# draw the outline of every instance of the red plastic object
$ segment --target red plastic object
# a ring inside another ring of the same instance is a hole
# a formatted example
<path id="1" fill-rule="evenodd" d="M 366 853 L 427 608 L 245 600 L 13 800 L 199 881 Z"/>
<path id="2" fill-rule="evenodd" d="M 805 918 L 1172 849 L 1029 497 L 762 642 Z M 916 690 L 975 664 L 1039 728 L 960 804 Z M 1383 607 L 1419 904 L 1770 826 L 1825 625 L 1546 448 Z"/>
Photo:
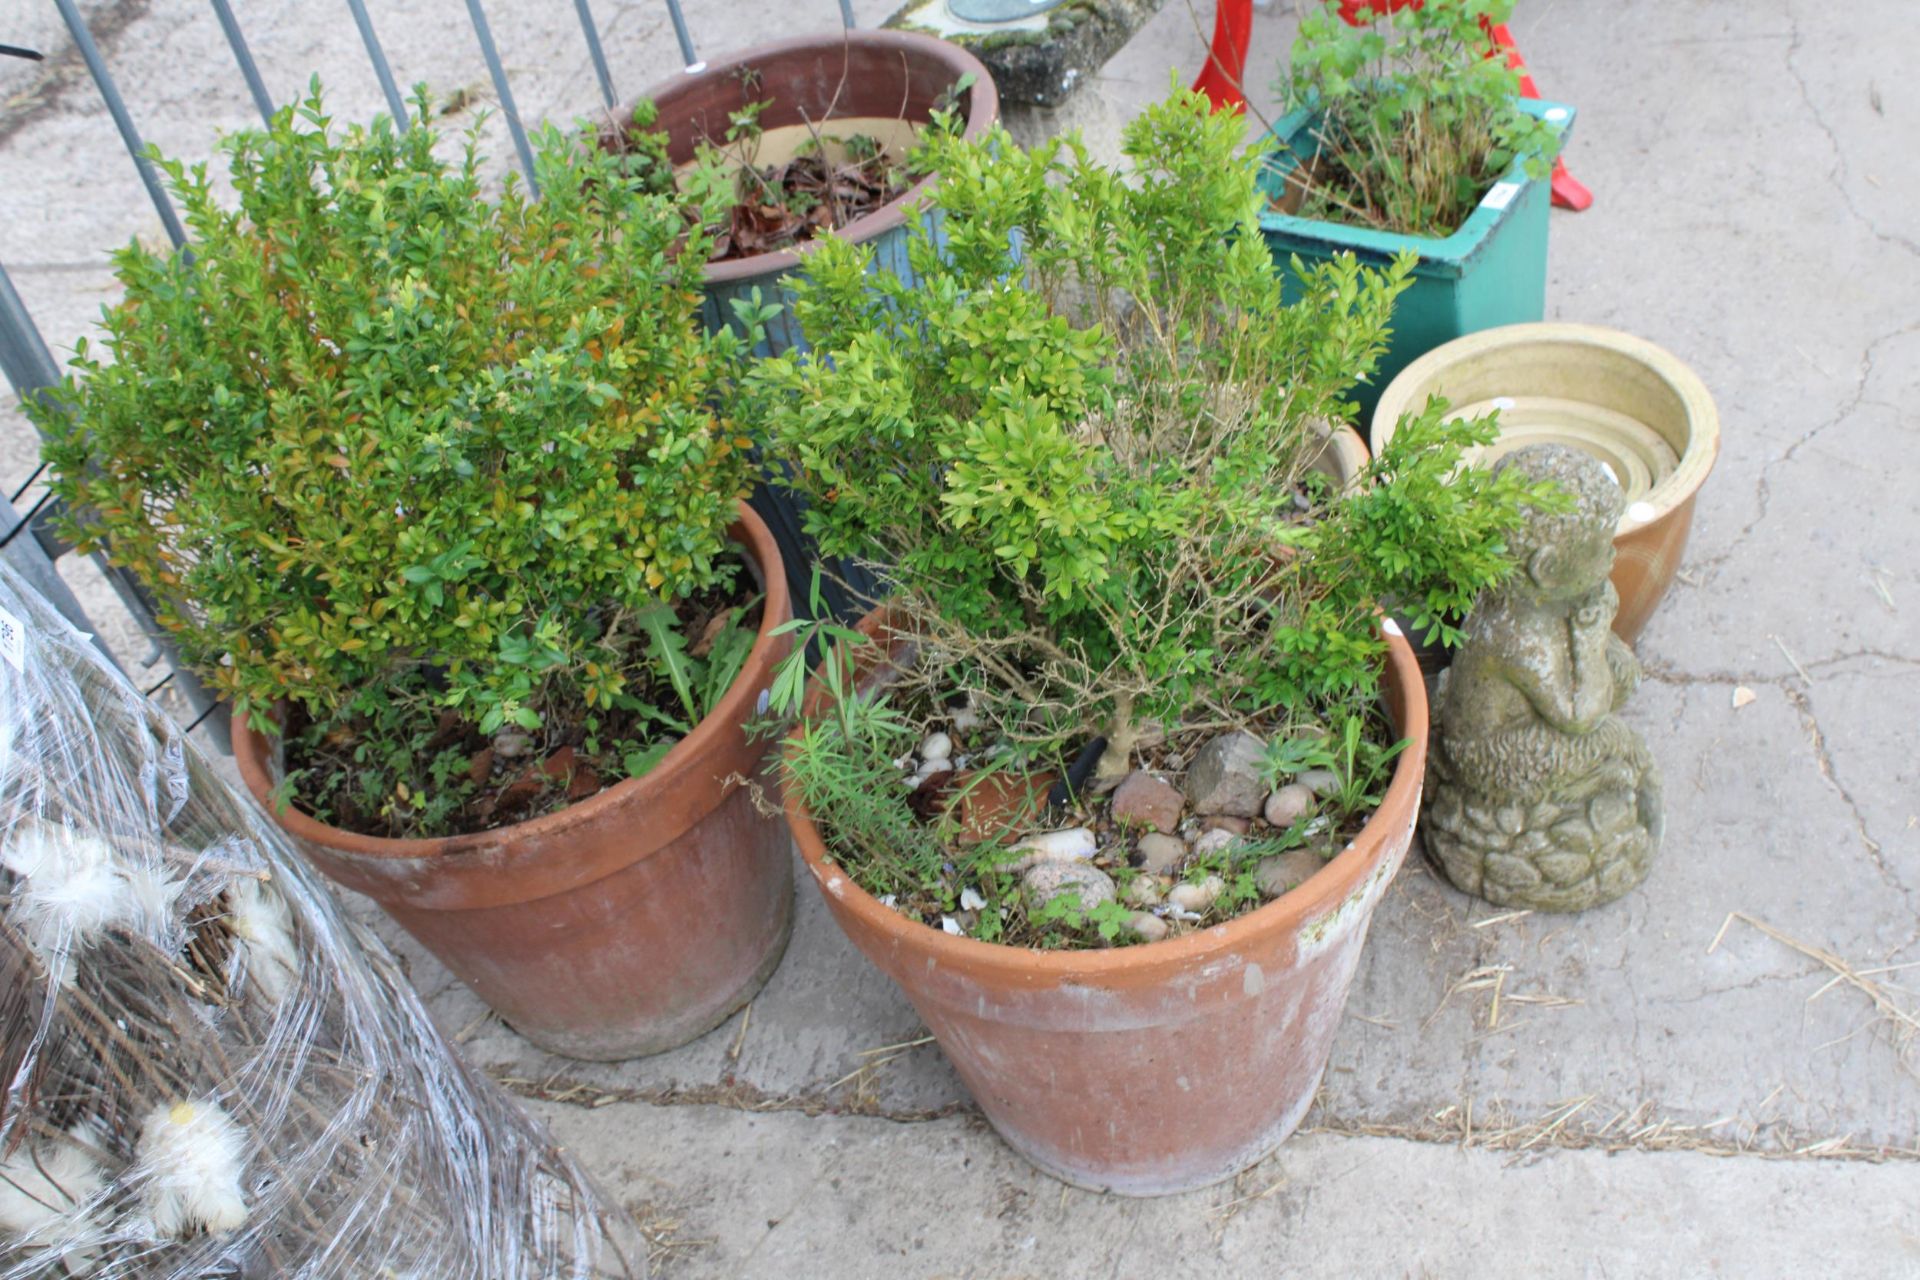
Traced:
<path id="1" fill-rule="evenodd" d="M 1483 18 L 1482 23 L 1492 44 L 1488 56 L 1504 51 L 1510 67 L 1520 72 L 1521 96 L 1537 99 L 1542 97 L 1506 24 L 1491 24 Z M 1576 211 L 1586 210 L 1592 203 L 1594 198 L 1590 190 L 1567 170 L 1563 158 L 1556 157 L 1551 180 L 1551 192 L 1554 205 Z M 1418 8 L 1423 0 L 1339 0 L 1340 15 L 1345 22 L 1356 26 L 1407 7 Z M 1219 43 L 1224 16 L 1217 21 L 1216 48 Z M 1243 58 L 1246 41 L 1243 36 L 1239 44 Z M 1237 84 L 1240 65 L 1235 64 L 1235 80 Z M 1223 14 L 1229 0 L 1220 0 Z"/>
<path id="2" fill-rule="evenodd" d="M 1568 172 L 1562 157 L 1556 157 L 1551 180 L 1551 191 L 1554 205 L 1576 211 L 1584 210 L 1593 203 L 1592 191 Z M 1509 67 L 1519 72 L 1522 97 L 1538 99 L 1542 96 L 1505 23 L 1486 25 L 1495 51 L 1505 51 Z"/>
<path id="3" fill-rule="evenodd" d="M 1252 0 L 1218 0 L 1214 33 L 1206 64 L 1193 86 L 1194 91 L 1207 95 L 1214 111 L 1230 109 L 1237 114 L 1243 114 L 1247 104 L 1241 87 L 1252 24 Z"/>

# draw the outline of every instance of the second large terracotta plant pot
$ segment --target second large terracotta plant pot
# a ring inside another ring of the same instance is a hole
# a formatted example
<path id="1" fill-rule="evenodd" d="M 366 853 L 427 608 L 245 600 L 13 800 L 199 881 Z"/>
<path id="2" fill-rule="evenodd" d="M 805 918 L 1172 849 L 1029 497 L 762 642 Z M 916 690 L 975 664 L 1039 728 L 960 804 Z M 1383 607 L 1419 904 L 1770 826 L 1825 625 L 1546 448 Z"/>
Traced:
<path id="1" fill-rule="evenodd" d="M 745 732 L 791 640 L 772 633 L 790 614 L 778 551 L 766 526 L 743 505 L 731 536 L 744 552 L 765 594 L 760 631 L 743 670 L 715 709 L 649 773 L 616 784 L 557 813 L 486 832 L 436 839 L 381 839 L 330 827 L 293 808 L 276 812 L 268 797 L 277 780 L 272 742 L 235 719 L 235 758 L 248 788 L 327 876 L 372 898 L 521 1034 L 551 1052 L 584 1059 L 616 1060 L 670 1049 L 710 1030 L 749 1000 L 776 968 L 791 931 L 792 857 L 783 823 L 757 809 L 747 780 L 759 776 L 769 745 Z"/>
<path id="2" fill-rule="evenodd" d="M 1474 460 L 1488 465 L 1509 451 L 1534 443 L 1561 443 L 1593 453 L 1610 468 L 1628 500 L 1615 538 L 1616 558 L 1611 577 L 1621 602 L 1613 628 L 1624 640 L 1633 641 L 1673 582 L 1690 531 L 1695 497 L 1711 470 L 1719 449 L 1719 421 L 1712 397 L 1693 371 L 1665 350 L 1631 334 L 1595 326 L 1553 323 L 1513 325 L 1463 337 L 1439 347 L 1407 366 L 1381 394 L 1372 422 L 1372 444 L 1377 453 L 1389 440 L 1403 415 L 1419 412 L 1434 394 L 1448 399 L 1455 417 L 1474 418 L 1500 410 L 1500 437 Z"/>
<path id="3" fill-rule="evenodd" d="M 837 865 L 804 806 L 789 793 L 786 812 L 802 856 L 837 922 L 868 959 L 900 985 L 1002 1138 L 1044 1171 L 1080 1187 L 1131 1195 L 1171 1194 L 1219 1182 L 1266 1156 L 1294 1130 L 1310 1105 L 1327 1061 L 1373 912 L 1409 848 L 1424 774 L 1428 723 L 1425 691 L 1411 649 L 1395 635 L 1382 691 L 1399 733 L 1412 741 L 1398 760 L 1384 803 L 1354 842 L 1303 884 L 1263 907 L 1225 924 L 1164 942 L 1105 950 L 1045 952 L 949 936 L 879 903 Z M 878 611 L 859 624 L 865 634 L 890 641 L 885 662 L 874 649 L 859 679 L 866 688 L 888 680 L 892 664 L 907 661 L 906 646 Z M 825 698 L 816 683 L 812 706 Z"/>

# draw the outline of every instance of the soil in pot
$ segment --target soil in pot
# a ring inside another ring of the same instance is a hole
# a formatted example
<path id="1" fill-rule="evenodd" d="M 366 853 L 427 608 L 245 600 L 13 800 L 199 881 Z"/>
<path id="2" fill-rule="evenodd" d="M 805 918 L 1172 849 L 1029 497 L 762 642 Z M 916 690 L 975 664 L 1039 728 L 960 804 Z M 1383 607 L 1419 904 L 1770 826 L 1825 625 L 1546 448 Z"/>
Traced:
<path id="1" fill-rule="evenodd" d="M 965 707 L 940 712 L 923 706 L 907 718 L 930 728 L 916 747 L 893 763 L 907 806 L 923 824 L 972 800 L 973 789 L 996 778 L 1034 800 L 1024 813 L 1001 809 L 999 825 L 946 844 L 937 871 L 929 859 L 906 878 L 887 872 L 882 883 L 897 886 L 882 899 L 908 917 L 958 936 L 1045 950 L 1137 945 L 1185 935 L 1233 920 L 1300 885 L 1358 836 L 1378 803 L 1391 762 L 1406 742 L 1392 742 L 1384 714 L 1354 721 L 1357 770 L 1344 777 L 1321 726 L 1274 720 L 1235 730 L 1185 732 L 1162 740 L 1105 795 L 1086 788 L 1053 802 L 1054 789 L 1021 785 L 1024 770 L 974 769 L 975 754 L 1005 754 L 1008 746 L 969 732 Z"/>
<path id="2" fill-rule="evenodd" d="M 995 101 L 978 102 L 976 63 L 958 50 L 923 38 L 882 33 L 893 41 L 908 41 L 886 73 L 902 86 L 886 99 L 886 84 L 863 82 L 864 60 L 891 48 L 873 37 L 840 50 L 801 41 L 750 51 L 703 78 L 714 82 L 699 92 L 678 84 L 657 104 L 651 97 L 619 109 L 598 131 L 598 145 L 622 157 L 633 182 L 646 191 L 678 198 L 689 220 L 704 223 L 710 234 L 708 262 L 718 264 L 789 251 L 827 232 L 845 230 L 907 196 L 923 177 L 910 161 L 922 131 L 943 117 L 956 129 L 969 128 L 975 113 L 991 118 Z M 872 111 L 885 98 L 888 115 Z"/>
<path id="3" fill-rule="evenodd" d="M 511 723 L 485 733 L 473 717 L 426 706 L 427 696 L 444 688 L 445 672 L 425 664 L 397 676 L 392 686 L 323 721 L 296 706 L 287 715 L 283 793 L 306 814 L 355 834 L 392 839 L 472 834 L 551 814 L 651 769 L 714 706 L 739 674 L 759 629 L 764 600 L 738 560 L 727 580 L 686 599 L 658 606 L 647 616 L 609 620 L 624 633 L 632 680 L 613 704 L 595 709 L 581 703 L 548 706 L 540 723 L 531 727 Z M 672 654 L 666 676 L 647 658 L 662 651 Z"/>

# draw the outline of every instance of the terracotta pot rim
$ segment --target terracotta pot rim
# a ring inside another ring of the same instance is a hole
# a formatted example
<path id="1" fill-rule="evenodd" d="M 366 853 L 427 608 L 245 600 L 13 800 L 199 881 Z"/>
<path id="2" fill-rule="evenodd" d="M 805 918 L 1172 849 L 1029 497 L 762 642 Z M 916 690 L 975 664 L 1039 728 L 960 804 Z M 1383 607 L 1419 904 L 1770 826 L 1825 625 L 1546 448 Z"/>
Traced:
<path id="1" fill-rule="evenodd" d="M 1360 482 L 1372 458 L 1367 443 L 1357 430 L 1344 423 L 1330 423 L 1324 433 L 1328 451 L 1332 453 L 1335 470 L 1340 473 L 1342 488 L 1352 488 Z"/>
<path id="2" fill-rule="evenodd" d="M 377 860 L 440 859 L 493 847 L 524 844 L 555 837 L 620 805 L 646 802 L 650 795 L 680 784 L 694 763 L 719 745 L 722 735 L 746 721 L 758 696 L 759 671 L 773 667 L 773 651 L 783 640 L 773 634 L 788 615 L 788 585 L 771 531 L 742 500 L 728 536 L 760 571 L 763 597 L 761 624 L 743 667 L 716 707 L 653 768 L 638 778 L 627 778 L 556 812 L 482 831 L 447 836 L 401 838 L 369 836 L 327 824 L 294 807 L 269 811 L 275 822 L 290 835 L 347 856 Z M 264 736 L 236 717 L 233 728 L 235 762 L 247 784 L 264 805 L 274 786 L 267 764 L 271 751 Z"/>
<path id="3" fill-rule="evenodd" d="M 626 100 L 614 109 L 616 120 L 628 119 L 634 106 L 643 99 L 670 98 L 679 87 L 700 79 L 722 78 L 743 69 L 782 55 L 860 45 L 881 49 L 918 49 L 952 68 L 956 78 L 971 73 L 975 79 L 967 90 L 965 138 L 980 139 L 998 119 L 998 93 L 989 71 L 973 54 L 955 44 L 924 34 L 898 30 L 856 29 L 830 35 L 803 36 L 765 43 L 705 64 L 702 70 L 657 82 L 638 98 Z M 704 265 L 704 280 L 709 284 L 733 282 L 796 269 L 819 242 L 816 238 L 792 248 Z M 899 197 L 832 233 L 857 245 L 905 224 L 907 209 L 923 203 L 936 179 L 931 175 L 916 182 Z"/>
<path id="4" fill-rule="evenodd" d="M 1391 681 L 1401 695 L 1400 734 L 1413 740 L 1399 757 L 1383 803 L 1345 849 L 1298 886 L 1265 905 L 1225 923 L 1175 938 L 1123 947 L 1073 951 L 1044 951 L 953 936 L 882 904 L 837 864 L 828 864 L 825 844 L 794 788 L 784 788 L 783 801 L 795 841 L 808 868 L 824 889 L 881 936 L 929 955 L 929 963 L 946 963 L 975 973 L 986 970 L 1023 976 L 1035 982 L 1097 981 L 1163 973 L 1170 977 L 1227 952 L 1256 935 L 1295 928 L 1330 915 L 1361 889 L 1393 827 L 1415 825 L 1429 742 L 1426 688 L 1411 646 L 1396 629 L 1387 629 L 1388 661 L 1382 689 Z M 861 619 L 860 629 L 870 635 L 884 627 L 888 616 L 883 606 Z M 820 690 L 811 684 L 809 703 Z"/>
<path id="5" fill-rule="evenodd" d="M 1720 447 L 1719 417 L 1713 398 L 1695 371 L 1664 348 L 1637 335 L 1605 326 L 1565 322 L 1541 322 L 1502 326 L 1465 335 L 1430 350 L 1402 369 L 1382 392 L 1374 413 L 1374 436 L 1381 440 L 1389 439 L 1415 387 L 1434 379 L 1443 370 L 1462 359 L 1515 348 L 1557 345 L 1607 351 L 1640 362 L 1664 382 L 1682 405 L 1689 425 L 1688 442 L 1673 471 L 1633 506 L 1651 509 L 1651 514 L 1623 515 L 1618 532 L 1623 534 L 1662 520 L 1693 499 L 1711 471 Z"/>

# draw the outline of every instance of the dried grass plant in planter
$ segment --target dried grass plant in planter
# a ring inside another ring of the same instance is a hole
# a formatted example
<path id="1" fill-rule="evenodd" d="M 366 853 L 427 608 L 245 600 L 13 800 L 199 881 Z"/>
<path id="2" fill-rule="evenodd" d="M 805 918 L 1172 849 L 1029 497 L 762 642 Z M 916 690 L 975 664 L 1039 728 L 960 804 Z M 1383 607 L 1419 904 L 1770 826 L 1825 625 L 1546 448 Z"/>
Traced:
<path id="1" fill-rule="evenodd" d="M 1519 75 L 1502 56 L 1489 57 L 1488 25 L 1506 21 L 1514 0 L 1327 0 L 1303 17 L 1281 85 L 1289 110 L 1272 130 L 1265 185 L 1271 199 L 1260 226 L 1281 269 L 1295 256 L 1311 261 L 1346 252 L 1379 264 L 1404 251 L 1417 255 L 1410 285 L 1396 303 L 1389 346 L 1374 377 L 1354 393 L 1369 413 L 1381 387 L 1418 355 L 1465 332 L 1540 319 L 1544 308 L 1551 165 L 1574 116 L 1571 107 L 1519 97 Z"/>
<path id="2" fill-rule="evenodd" d="M 195 233 L 190 258 L 129 247 L 116 257 L 127 299 L 107 313 L 109 364 L 86 350 L 40 420 L 77 539 L 132 568 L 155 595 L 184 655 L 235 703 L 237 760 L 249 785 L 331 876 L 374 897 L 520 1031 L 547 1048 L 614 1058 L 669 1047 L 709 1028 L 746 1000 L 777 963 L 790 926 L 790 862 L 780 825 L 757 815 L 742 787 L 766 751 L 742 729 L 784 648 L 785 578 L 769 533 L 741 501 L 751 473 L 741 429 L 719 410 L 744 341 L 698 324 L 700 255 L 671 251 L 686 229 L 671 202 L 634 193 L 602 152 L 550 132 L 541 140 L 538 201 L 511 179 L 496 201 L 482 195 L 473 140 L 450 168 L 426 126 L 334 129 L 316 94 L 227 145 L 239 209 L 219 208 L 203 171 L 165 165 Z"/>
<path id="3" fill-rule="evenodd" d="M 756 375 L 772 437 L 813 504 L 809 527 L 827 553 L 886 562 L 889 596 L 823 665 L 784 757 L 789 817 L 810 870 L 856 945 L 903 986 L 1002 1135 L 1042 1167 L 1080 1185 L 1151 1195 L 1224 1178 L 1269 1151 L 1298 1122 L 1323 1067 L 1371 910 L 1405 852 L 1416 810 L 1426 729 L 1424 693 L 1405 642 L 1377 625 L 1381 598 L 1409 600 L 1422 620 L 1454 610 L 1508 569 L 1500 539 L 1518 518 L 1519 488 L 1478 471 L 1443 483 L 1486 426 L 1445 424 L 1439 406 L 1409 423 L 1358 484 L 1339 489 L 1313 474 L 1342 387 L 1372 363 L 1407 264 L 1370 274 L 1347 258 L 1309 269 L 1289 306 L 1257 236 L 1256 160 L 1238 153 L 1239 123 L 1185 93 L 1127 127 L 1128 175 L 1092 165 L 1077 140 L 1022 152 L 1005 135 L 933 144 L 943 245 L 915 239 L 915 282 L 870 280 L 860 250 L 830 241 L 817 252 L 799 310 L 818 351 L 764 364 Z M 797 702 L 803 673 L 796 657 L 775 681 L 776 705 Z"/>

